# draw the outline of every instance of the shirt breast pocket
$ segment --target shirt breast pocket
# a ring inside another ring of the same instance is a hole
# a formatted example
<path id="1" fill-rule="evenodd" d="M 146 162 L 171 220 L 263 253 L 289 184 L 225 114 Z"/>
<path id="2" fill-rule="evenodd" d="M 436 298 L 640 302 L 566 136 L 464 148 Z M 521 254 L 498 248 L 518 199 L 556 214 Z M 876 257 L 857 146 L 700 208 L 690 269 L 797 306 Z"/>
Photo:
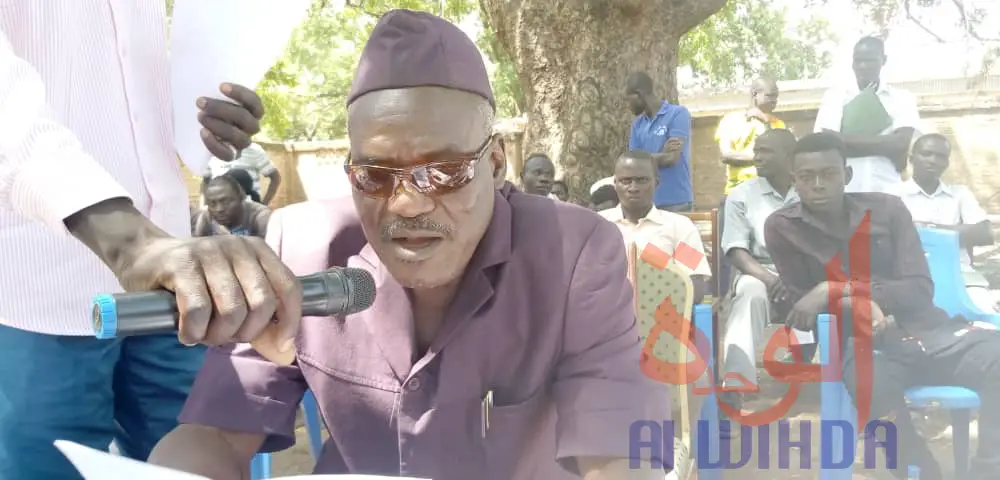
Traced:
<path id="1" fill-rule="evenodd" d="M 546 441 L 539 435 L 547 409 L 549 397 L 547 390 L 541 389 L 524 400 L 509 404 L 494 404 L 492 408 L 484 405 L 483 414 L 484 433 L 482 440 L 483 456 L 485 460 L 489 479 L 494 480 L 504 480 L 524 478 L 523 474 L 517 472 L 518 465 L 523 463 L 525 468 L 530 468 L 529 462 L 521 462 L 531 455 L 531 446 L 538 441 Z"/>
<path id="2" fill-rule="evenodd" d="M 872 269 L 868 276 L 874 276 L 876 272 L 892 271 L 896 258 L 891 239 L 886 235 L 873 235 L 871 242 L 870 263 Z"/>

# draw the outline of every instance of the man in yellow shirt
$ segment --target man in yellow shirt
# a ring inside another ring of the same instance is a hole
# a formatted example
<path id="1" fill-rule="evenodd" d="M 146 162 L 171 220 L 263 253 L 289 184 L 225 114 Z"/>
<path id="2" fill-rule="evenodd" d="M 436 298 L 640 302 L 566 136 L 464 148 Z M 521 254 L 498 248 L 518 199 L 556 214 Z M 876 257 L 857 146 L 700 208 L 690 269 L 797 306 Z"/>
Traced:
<path id="1" fill-rule="evenodd" d="M 722 154 L 722 161 L 727 167 L 727 180 L 725 188 L 726 195 L 733 188 L 746 180 L 756 176 L 753 157 L 753 150 L 755 139 L 764 132 L 773 128 L 786 128 L 784 122 L 773 114 L 777 104 L 779 93 L 776 83 L 770 79 L 759 78 L 751 85 L 751 97 L 752 107 L 746 111 L 734 112 L 722 117 L 715 136 Z"/>

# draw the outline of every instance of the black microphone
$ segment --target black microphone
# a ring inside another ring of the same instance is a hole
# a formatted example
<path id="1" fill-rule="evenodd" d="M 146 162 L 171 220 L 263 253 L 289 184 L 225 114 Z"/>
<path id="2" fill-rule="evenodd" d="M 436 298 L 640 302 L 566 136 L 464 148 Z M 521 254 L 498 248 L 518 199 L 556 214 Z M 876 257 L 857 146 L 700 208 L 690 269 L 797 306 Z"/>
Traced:
<path id="1" fill-rule="evenodd" d="M 97 339 L 105 339 L 176 332 L 179 316 L 175 293 L 165 290 L 97 295 L 93 302 L 93 329 Z M 371 307 L 375 297 L 375 283 L 371 274 L 365 270 L 354 268 L 334 268 L 326 271 L 298 278 L 302 288 L 302 316 L 325 316 L 357 313 Z"/>

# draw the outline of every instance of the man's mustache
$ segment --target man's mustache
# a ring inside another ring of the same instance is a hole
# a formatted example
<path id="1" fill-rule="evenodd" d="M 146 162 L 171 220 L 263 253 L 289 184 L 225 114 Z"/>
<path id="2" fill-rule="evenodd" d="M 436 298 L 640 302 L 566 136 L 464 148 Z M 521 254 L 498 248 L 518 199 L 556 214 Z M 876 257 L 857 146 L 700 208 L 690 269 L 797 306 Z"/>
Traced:
<path id="1" fill-rule="evenodd" d="M 401 233 L 434 232 L 446 236 L 450 235 L 453 230 L 451 227 L 438 223 L 430 219 L 426 216 L 419 216 L 412 218 L 403 218 L 395 220 L 385 225 L 381 228 L 380 235 L 383 240 L 391 239 Z"/>

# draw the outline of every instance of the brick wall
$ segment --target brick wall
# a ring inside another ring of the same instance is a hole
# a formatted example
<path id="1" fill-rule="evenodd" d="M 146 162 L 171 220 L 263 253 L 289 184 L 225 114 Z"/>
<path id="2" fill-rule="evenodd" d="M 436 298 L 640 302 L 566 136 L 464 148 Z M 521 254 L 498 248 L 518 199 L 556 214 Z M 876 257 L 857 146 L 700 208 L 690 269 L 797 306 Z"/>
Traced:
<path id="1" fill-rule="evenodd" d="M 989 212 L 1000 213 L 1000 195 L 993 197 L 1000 189 L 1000 108 L 992 107 L 980 109 L 968 109 L 924 112 L 923 117 L 925 128 L 948 136 L 954 146 L 950 166 L 945 175 L 946 181 L 969 186 Z M 699 209 L 709 209 L 721 201 L 725 178 L 725 170 L 720 161 L 720 153 L 714 138 L 715 129 L 720 119 L 719 115 L 697 116 L 693 124 L 692 157 L 692 173 L 695 190 L 696 203 Z M 811 132 L 816 113 L 815 109 L 783 113 L 782 117 L 793 131 L 799 136 Z"/>

